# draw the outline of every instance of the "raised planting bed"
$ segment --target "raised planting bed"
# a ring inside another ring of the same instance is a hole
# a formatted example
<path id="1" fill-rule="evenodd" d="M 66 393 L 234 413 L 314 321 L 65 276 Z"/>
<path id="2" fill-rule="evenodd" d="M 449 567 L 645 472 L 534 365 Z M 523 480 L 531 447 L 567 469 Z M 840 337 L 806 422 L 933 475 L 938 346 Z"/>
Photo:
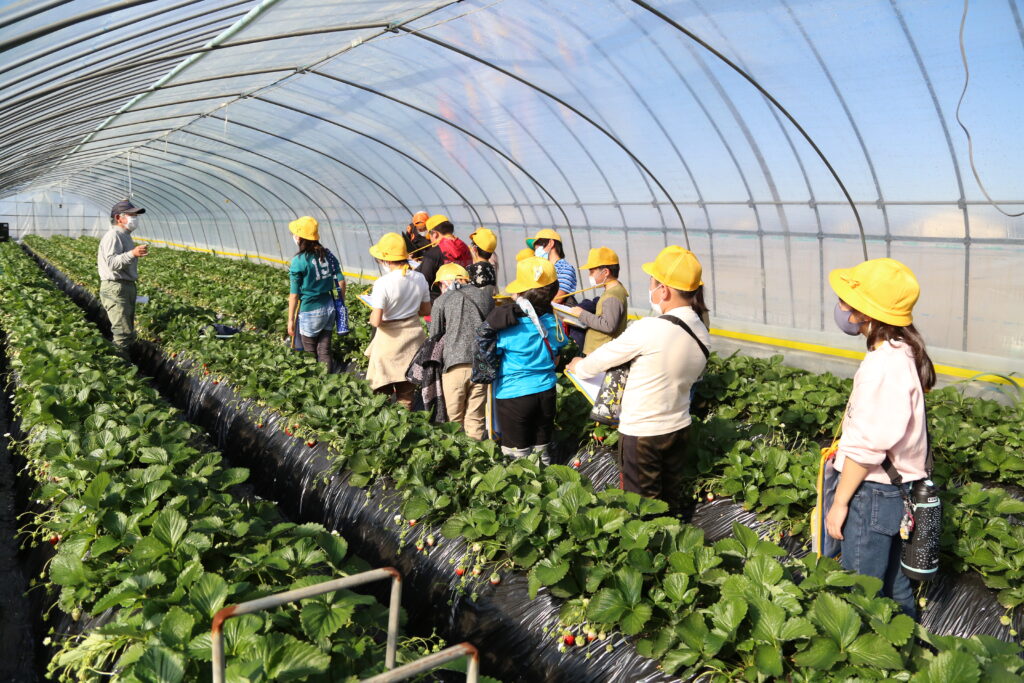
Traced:
<path id="1" fill-rule="evenodd" d="M 381 504 L 379 491 L 396 489 L 405 555 L 422 540 L 429 558 L 430 525 L 443 523 L 439 534 L 450 540 L 462 535 L 470 545 L 469 557 L 456 556 L 454 569 L 464 562 L 463 587 L 473 593 L 472 568 L 480 564 L 483 578 L 502 566 L 525 571 L 529 592 L 544 586 L 562 602 L 559 617 L 562 624 L 548 639 L 562 638 L 566 667 L 574 656 L 584 658 L 601 639 L 580 646 L 588 631 L 638 634 L 637 649 L 660 659 L 664 668 L 690 675 L 784 675 L 798 681 L 828 676 L 876 677 L 887 670 L 937 672 L 951 661 L 998 659 L 997 669 L 1012 660 L 1017 647 L 990 639 L 941 639 L 892 614 L 892 602 L 873 597 L 878 582 L 843 572 L 833 562 L 789 558 L 786 551 L 737 524 L 731 537 L 708 546 L 699 530 L 660 516 L 662 504 L 613 491 L 597 491 L 571 468 L 552 467 L 541 470 L 528 463 L 503 466 L 492 444 L 472 442 L 446 428 L 432 428 L 425 417 L 388 406 L 356 378 L 326 374 L 308 358 L 288 353 L 274 338 L 252 330 L 226 344 L 199 337 L 197 330 L 213 312 L 177 301 L 152 301 L 140 316 L 141 327 L 171 361 L 183 363 L 201 384 L 233 389 L 239 399 L 248 399 L 249 422 L 263 431 L 272 423 L 314 443 L 313 452 L 324 444 L 331 469 L 357 488 L 371 484 L 369 507 Z M 938 653 L 921 647 L 913 634 L 937 647 Z M 844 624 L 842 634 L 833 628 L 836 614 Z M 736 419 L 735 429 L 750 429 L 752 425 Z M 701 473 L 709 465 L 701 455 Z M 67 253 L 55 256 L 74 261 Z"/>
<path id="2" fill-rule="evenodd" d="M 56 596 L 56 608 L 65 615 L 50 632 L 49 677 L 54 680 L 96 680 L 114 675 L 122 681 L 196 681 L 210 678 L 210 618 L 222 606 L 364 569 L 366 565 L 348 554 L 346 540 L 318 525 L 287 522 L 273 504 L 235 495 L 249 472 L 223 466 L 221 456 L 119 356 L 82 314 L 14 244 L 0 245 L 0 290 L 18 295 L 0 297 L 0 316 L 21 438 L 17 448 L 35 485 L 26 543 L 50 549 L 43 578 L 35 582 L 35 591 Z M 387 610 L 370 597 L 342 591 L 287 608 L 232 620 L 226 630 L 229 677 L 257 680 L 328 680 L 379 673 L 384 670 L 384 632 Z M 430 643 L 404 640 L 403 659 L 421 655 Z"/>

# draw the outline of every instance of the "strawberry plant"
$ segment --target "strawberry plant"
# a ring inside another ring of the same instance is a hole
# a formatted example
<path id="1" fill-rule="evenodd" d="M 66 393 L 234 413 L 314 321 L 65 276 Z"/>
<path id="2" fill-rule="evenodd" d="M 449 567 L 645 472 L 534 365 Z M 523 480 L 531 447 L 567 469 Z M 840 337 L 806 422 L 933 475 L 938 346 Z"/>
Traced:
<path id="1" fill-rule="evenodd" d="M 331 578 L 363 567 L 347 555 L 346 541 L 315 524 L 296 525 L 283 520 L 272 504 L 235 497 L 233 488 L 249 476 L 245 469 L 226 467 L 193 429 L 117 356 L 75 306 L 56 290 L 13 244 L 0 245 L 0 281 L 5 292 L 19 292 L 19 297 L 0 296 L 0 326 L 6 334 L 6 350 L 15 379 L 13 402 L 26 437 L 19 447 L 38 483 L 32 497 L 48 506 L 26 524 L 27 543 L 48 542 L 56 547 L 39 587 L 55 592 L 60 609 L 76 618 L 113 611 L 109 621 L 80 635 L 58 634 L 48 674 L 55 680 L 92 680 L 99 671 L 115 671 L 120 680 L 180 681 L 205 679 L 209 673 L 211 616 L 224 605 Z M 362 676 L 382 671 L 385 607 L 355 593 L 336 593 L 295 607 L 234 619 L 225 627 L 229 677 L 258 681 L 322 676 Z"/>
<path id="2" fill-rule="evenodd" d="M 254 419 L 302 424 L 300 438 L 314 438 L 327 447 L 336 470 L 349 472 L 349 483 L 360 486 L 378 483 L 402 492 L 403 504 L 397 521 L 413 546 L 438 523 L 445 538 L 464 537 L 472 546 L 452 570 L 468 588 L 486 580 L 486 567 L 509 567 L 526 572 L 531 593 L 545 590 L 563 600 L 562 626 L 574 635 L 574 652 L 612 645 L 583 634 L 616 631 L 636 638 L 641 651 L 659 659 L 666 671 L 726 678 L 873 678 L 931 670 L 968 654 L 985 670 L 1016 673 L 1021 665 L 1006 645 L 987 638 L 941 640 L 896 616 L 893 602 L 877 597 L 878 582 L 842 571 L 835 562 L 787 559 L 784 550 L 737 524 L 732 537 L 709 545 L 700 530 L 665 516 L 665 504 L 614 489 L 598 490 L 572 467 L 541 467 L 533 458 L 505 464 L 494 442 L 472 442 L 451 425 L 433 426 L 425 415 L 396 408 L 351 375 L 328 375 L 308 356 L 292 354 L 273 333 L 249 329 L 227 344 L 198 336 L 198 329 L 217 312 L 196 302 L 155 296 L 138 314 L 141 333 L 195 372 L 205 363 L 239 394 L 261 406 Z M 706 383 L 698 390 L 700 414 L 693 427 L 698 454 L 693 477 L 712 495 L 728 495 L 798 532 L 809 508 L 817 444 L 828 436 L 844 404 L 848 383 L 826 376 L 822 382 L 772 361 L 713 357 Z M 84 255 L 65 252 L 50 254 L 84 273 L 90 266 Z M 913 636 L 930 640 L 936 652 L 924 650 Z M 144 271 L 157 287 L 165 275 Z M 742 373 L 764 372 L 763 383 Z"/>

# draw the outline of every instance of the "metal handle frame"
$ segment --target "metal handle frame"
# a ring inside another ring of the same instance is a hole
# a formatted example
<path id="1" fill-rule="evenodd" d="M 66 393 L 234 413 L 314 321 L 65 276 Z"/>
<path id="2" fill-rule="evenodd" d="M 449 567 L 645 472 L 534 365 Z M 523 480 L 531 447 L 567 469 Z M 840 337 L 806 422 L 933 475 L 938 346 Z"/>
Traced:
<path id="1" fill-rule="evenodd" d="M 228 618 L 269 609 L 292 602 L 385 579 L 392 580 L 387 637 L 385 666 L 390 671 L 370 680 L 377 681 L 397 681 L 423 669 L 416 668 L 400 678 L 387 677 L 453 650 L 467 646 L 473 650 L 469 671 L 478 666 L 475 647 L 462 644 L 391 671 L 395 667 L 401 593 L 401 575 L 394 567 L 385 567 L 338 579 L 330 580 L 312 586 L 283 592 L 223 608 L 214 615 L 211 628 L 212 642 L 212 674 L 214 683 L 225 683 L 225 662 L 222 625 Z M 469 653 L 463 649 L 459 654 L 439 660 L 439 664 Z"/>

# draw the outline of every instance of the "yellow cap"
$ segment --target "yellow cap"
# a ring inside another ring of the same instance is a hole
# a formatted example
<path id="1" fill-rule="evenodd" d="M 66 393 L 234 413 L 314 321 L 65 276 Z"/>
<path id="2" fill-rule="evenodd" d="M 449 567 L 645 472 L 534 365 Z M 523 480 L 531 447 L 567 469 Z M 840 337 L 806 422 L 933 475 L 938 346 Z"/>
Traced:
<path id="1" fill-rule="evenodd" d="M 529 248 L 524 248 L 517 253 L 516 260 L 518 262 L 528 258 L 534 257 L 534 251 Z"/>
<path id="2" fill-rule="evenodd" d="M 553 264 L 548 260 L 531 256 L 522 260 L 517 263 L 517 277 L 505 288 L 508 293 L 520 293 L 528 290 L 546 286 L 558 280 Z"/>
<path id="3" fill-rule="evenodd" d="M 408 254 L 405 242 L 403 238 L 400 234 L 391 232 L 383 235 L 377 243 L 370 247 L 369 251 L 372 256 L 383 261 L 400 261 L 408 259 Z"/>
<path id="4" fill-rule="evenodd" d="M 441 266 L 438 270 L 435 277 L 434 284 L 442 281 L 462 278 L 468 280 L 469 275 L 466 269 L 462 266 L 456 263 L 449 263 Z"/>
<path id="5" fill-rule="evenodd" d="M 428 230 L 432 230 L 442 223 L 446 222 L 450 222 L 448 217 L 440 214 L 436 214 L 427 219 L 426 226 Z"/>
<path id="6" fill-rule="evenodd" d="M 311 241 L 319 241 L 318 227 L 318 223 L 316 219 L 309 216 L 304 216 L 290 222 L 288 226 L 291 233 L 303 239 Z"/>
<path id="7" fill-rule="evenodd" d="M 619 261 L 617 254 L 609 248 L 603 247 L 590 249 L 587 261 L 581 268 L 583 270 L 588 270 L 605 266 L 618 265 Z"/>
<path id="8" fill-rule="evenodd" d="M 861 313 L 883 323 L 898 326 L 906 326 L 913 323 L 912 310 L 919 297 L 920 286 L 913 272 L 901 262 L 888 258 L 879 258 L 863 262 L 851 268 L 832 270 L 829 275 L 829 283 L 839 298 Z"/>
<path id="9" fill-rule="evenodd" d="M 654 262 L 646 263 L 642 266 L 643 271 L 654 278 L 660 283 L 677 290 L 692 292 L 702 285 L 702 267 L 696 256 L 690 251 L 681 247 L 672 245 L 665 248 L 659 253 Z"/>
<path id="10" fill-rule="evenodd" d="M 497 238 L 494 232 L 486 228 L 480 227 L 469 236 L 472 241 L 479 249 L 493 253 L 497 246 Z"/>
<path id="11" fill-rule="evenodd" d="M 552 229 L 542 229 L 531 239 L 526 239 L 526 245 L 533 250 L 535 241 L 539 239 L 553 239 L 561 242 L 562 239 L 556 231 Z"/>

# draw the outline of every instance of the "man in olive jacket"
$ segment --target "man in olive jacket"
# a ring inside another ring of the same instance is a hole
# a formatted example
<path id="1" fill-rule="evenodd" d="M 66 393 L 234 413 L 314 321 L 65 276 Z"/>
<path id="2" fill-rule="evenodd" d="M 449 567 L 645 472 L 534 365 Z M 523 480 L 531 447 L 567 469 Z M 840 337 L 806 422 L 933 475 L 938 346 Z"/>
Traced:
<path id="1" fill-rule="evenodd" d="M 111 228 L 101 239 L 97 254 L 97 264 L 100 280 L 100 299 L 109 319 L 114 345 L 125 351 L 135 337 L 134 321 L 137 290 L 136 282 L 138 278 L 138 259 L 149 254 L 147 245 L 136 246 L 130 235 L 138 225 L 138 215 L 145 213 L 145 209 L 136 207 L 126 200 L 114 205 L 111 211 Z"/>

